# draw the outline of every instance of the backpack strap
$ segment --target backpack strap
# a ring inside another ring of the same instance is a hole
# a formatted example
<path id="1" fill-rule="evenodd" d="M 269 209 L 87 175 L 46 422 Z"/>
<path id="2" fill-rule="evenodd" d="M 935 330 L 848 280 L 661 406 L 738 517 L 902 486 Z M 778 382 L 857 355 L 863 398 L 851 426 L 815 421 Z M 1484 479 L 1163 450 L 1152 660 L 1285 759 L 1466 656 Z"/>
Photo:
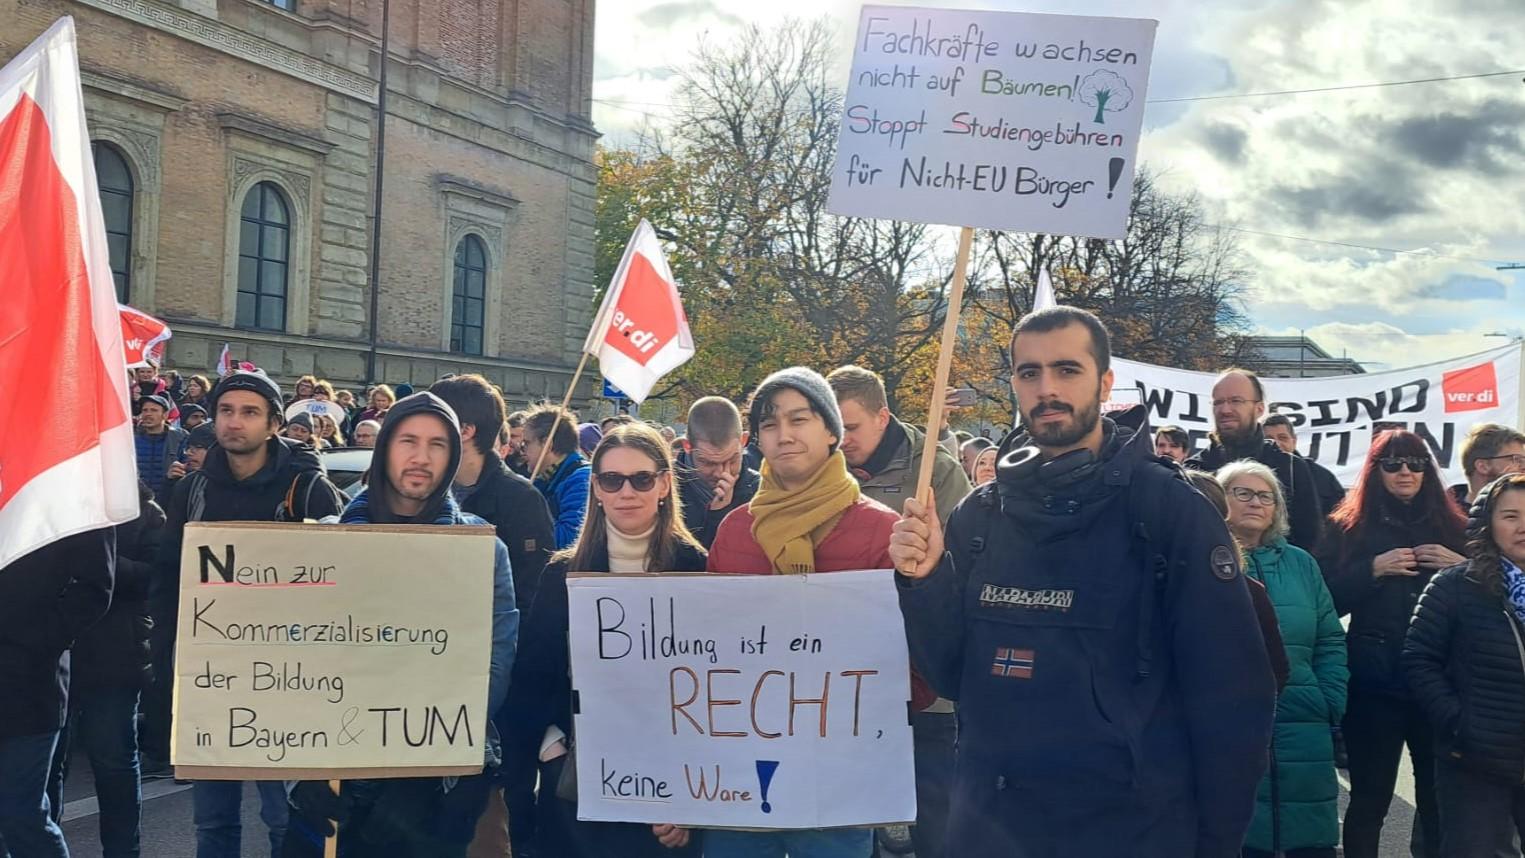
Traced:
<path id="1" fill-rule="evenodd" d="M 205 491 L 207 478 L 201 470 L 188 472 L 182 479 L 188 481 L 185 521 L 190 522 L 202 521 L 205 513 Z"/>
<path id="2" fill-rule="evenodd" d="M 277 520 L 289 522 L 301 522 L 306 520 L 312 493 L 321 472 L 308 470 L 299 472 L 294 478 L 277 512 Z"/>

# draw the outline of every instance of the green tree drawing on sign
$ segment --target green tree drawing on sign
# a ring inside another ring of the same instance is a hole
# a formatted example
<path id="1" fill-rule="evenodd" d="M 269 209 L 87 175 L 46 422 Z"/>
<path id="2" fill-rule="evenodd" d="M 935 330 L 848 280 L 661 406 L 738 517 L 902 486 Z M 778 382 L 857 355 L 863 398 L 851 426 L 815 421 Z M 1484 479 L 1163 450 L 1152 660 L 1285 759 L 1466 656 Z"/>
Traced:
<path id="1" fill-rule="evenodd" d="M 1133 92 L 1124 79 L 1113 71 L 1095 71 L 1081 82 L 1078 97 L 1081 102 L 1096 108 L 1094 123 L 1104 124 L 1104 114 L 1110 112 L 1119 112 L 1130 106 L 1133 97 Z"/>

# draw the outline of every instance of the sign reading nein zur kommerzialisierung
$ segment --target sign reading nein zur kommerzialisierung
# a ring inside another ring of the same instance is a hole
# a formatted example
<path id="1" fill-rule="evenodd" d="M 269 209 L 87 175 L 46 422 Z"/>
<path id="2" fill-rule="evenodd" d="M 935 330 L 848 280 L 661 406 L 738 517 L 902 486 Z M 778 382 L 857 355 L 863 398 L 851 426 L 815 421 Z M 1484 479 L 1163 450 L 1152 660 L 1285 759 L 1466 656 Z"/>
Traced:
<path id="1" fill-rule="evenodd" d="M 1116 239 L 1125 234 L 1156 23 L 1149 20 L 877 6 L 864 6 L 857 30 L 828 209 L 843 215 Z"/>

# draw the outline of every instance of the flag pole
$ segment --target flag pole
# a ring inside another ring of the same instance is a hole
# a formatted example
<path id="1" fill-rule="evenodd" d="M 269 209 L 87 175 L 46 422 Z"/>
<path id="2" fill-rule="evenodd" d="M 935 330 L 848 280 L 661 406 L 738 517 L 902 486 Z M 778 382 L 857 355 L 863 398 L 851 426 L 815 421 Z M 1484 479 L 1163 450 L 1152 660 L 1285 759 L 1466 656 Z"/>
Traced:
<path id="1" fill-rule="evenodd" d="M 576 386 L 590 356 L 588 352 L 583 351 L 579 362 L 549 433 L 541 447 L 541 451 L 531 471 L 530 479 L 534 480 L 543 464 L 551 445 L 551 440 L 562 417 L 567 411 Z M 577 429 L 574 424 L 573 429 Z"/>
<path id="2" fill-rule="evenodd" d="M 939 436 L 946 406 L 945 397 L 959 322 L 974 229 L 966 226 L 961 229 L 955 266 L 941 340 L 941 347 L 932 386 L 921 462 L 914 495 L 924 504 L 931 504 L 930 493 Z"/>

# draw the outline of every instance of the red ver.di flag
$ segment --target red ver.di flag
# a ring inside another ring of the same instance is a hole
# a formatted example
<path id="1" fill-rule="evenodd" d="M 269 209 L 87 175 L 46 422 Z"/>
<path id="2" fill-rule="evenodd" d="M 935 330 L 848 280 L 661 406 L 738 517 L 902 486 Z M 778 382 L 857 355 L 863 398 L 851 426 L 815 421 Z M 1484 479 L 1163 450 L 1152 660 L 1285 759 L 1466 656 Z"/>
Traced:
<path id="1" fill-rule="evenodd" d="M 167 324 L 141 311 L 126 305 L 119 305 L 120 309 L 125 361 L 128 368 L 134 368 L 161 364 L 163 355 L 163 344 L 173 335 Z"/>
<path id="2" fill-rule="evenodd" d="M 23 555 L 65 536 L 132 520 L 139 513 L 136 468 L 121 321 L 115 295 L 82 98 L 73 20 L 63 17 L 0 72 L 0 392 L 0 569 Z M 65 380 L 59 384 L 37 384 L 42 377 Z"/>
<path id="3" fill-rule="evenodd" d="M 602 376 L 636 402 L 641 403 L 662 376 L 686 362 L 695 354 L 695 347 L 676 285 L 652 226 L 643 219 L 636 228 L 608 289 L 583 350 L 599 359 Z"/>

